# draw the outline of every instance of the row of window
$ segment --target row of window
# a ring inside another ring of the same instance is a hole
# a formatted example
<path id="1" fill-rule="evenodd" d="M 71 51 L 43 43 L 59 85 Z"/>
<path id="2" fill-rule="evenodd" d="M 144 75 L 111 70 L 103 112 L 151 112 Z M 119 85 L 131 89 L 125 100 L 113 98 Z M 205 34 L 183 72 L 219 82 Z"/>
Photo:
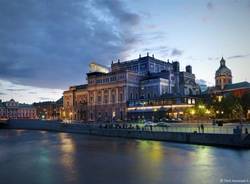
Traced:
<path id="1" fill-rule="evenodd" d="M 122 110 L 118 111 L 116 111 L 110 112 L 112 113 L 105 111 L 107 112 L 97 112 L 96 116 L 97 120 L 109 120 L 111 118 L 116 118 L 123 119 L 124 117 L 124 111 Z M 90 120 L 94 120 L 95 116 L 94 112 L 90 112 Z M 100 119 L 103 118 L 105 119 Z"/>
<path id="2" fill-rule="evenodd" d="M 99 95 L 97 97 L 97 103 L 100 104 L 103 102 L 105 104 L 107 104 L 109 100 L 109 96 L 108 95 L 104 95 L 103 100 L 102 97 L 103 96 Z M 116 101 L 116 96 L 115 94 L 111 94 L 111 103 L 115 103 Z M 118 97 L 118 101 L 121 102 L 124 100 L 123 95 L 123 93 L 120 93 Z M 92 95 L 90 98 L 90 103 L 94 104 L 92 103 L 94 103 L 94 98 Z"/>
<path id="3" fill-rule="evenodd" d="M 96 81 L 96 84 L 100 84 L 112 82 L 119 80 L 123 80 L 127 77 L 126 76 L 125 74 L 119 74 L 121 75 L 117 75 L 109 77 L 108 77 L 101 79 L 95 79 L 97 80 L 93 79 L 92 79 L 88 81 L 90 85 L 91 84 L 94 84 Z"/>
<path id="4" fill-rule="evenodd" d="M 228 83 L 232 83 L 232 80 L 231 79 L 225 80 L 227 79 L 217 79 L 216 82 L 217 84 L 221 84 L 223 81 L 224 84 L 228 82 Z"/>

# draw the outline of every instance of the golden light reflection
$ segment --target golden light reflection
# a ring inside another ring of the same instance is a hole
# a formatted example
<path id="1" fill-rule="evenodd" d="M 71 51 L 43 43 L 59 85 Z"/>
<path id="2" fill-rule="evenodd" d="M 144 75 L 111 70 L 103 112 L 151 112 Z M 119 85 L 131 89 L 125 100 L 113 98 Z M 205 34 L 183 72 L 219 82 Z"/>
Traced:
<path id="1" fill-rule="evenodd" d="M 162 175 L 164 171 L 164 151 L 163 146 L 161 142 L 153 141 L 145 141 L 141 140 L 139 141 L 138 142 L 138 152 L 136 168 L 136 172 L 138 172 L 138 175 L 141 175 L 145 177 L 145 180 L 149 182 L 154 181 Z"/>
<path id="2" fill-rule="evenodd" d="M 22 135 L 23 132 L 25 132 L 25 130 L 16 130 L 16 134 L 18 135 Z"/>
<path id="3" fill-rule="evenodd" d="M 206 178 L 209 178 L 214 176 L 216 172 L 218 172 L 214 166 L 216 163 L 215 157 L 213 152 L 214 150 L 214 148 L 213 147 L 205 146 L 199 146 L 191 153 L 190 157 L 193 163 L 191 168 L 190 166 L 188 171 L 190 180 L 191 182 L 189 183 L 195 183 L 198 181 L 203 181 L 205 177 Z"/>
<path id="4" fill-rule="evenodd" d="M 199 147 L 196 154 L 197 164 L 208 165 L 212 164 L 213 160 L 211 158 L 211 148 L 206 146 L 207 147 Z"/>
<path id="5" fill-rule="evenodd" d="M 75 157 L 74 155 L 76 148 L 74 141 L 68 135 L 64 133 L 60 133 L 59 137 L 61 142 L 60 143 L 60 149 L 61 147 L 62 155 L 60 157 L 61 162 L 65 169 L 66 167 L 68 173 L 74 173 L 75 169 Z"/>
<path id="6" fill-rule="evenodd" d="M 151 162 L 151 163 L 156 165 L 160 163 L 162 161 L 163 157 L 163 149 L 161 143 L 162 142 L 152 141 L 139 141 L 139 149 L 142 153 L 143 151 L 143 155 L 140 156 L 142 156 L 147 160 Z"/>
<path id="7" fill-rule="evenodd" d="M 61 150 L 66 153 L 73 153 L 75 150 L 75 145 L 71 138 L 68 137 L 67 134 L 61 133 L 59 137 L 60 137 L 61 145 Z"/>

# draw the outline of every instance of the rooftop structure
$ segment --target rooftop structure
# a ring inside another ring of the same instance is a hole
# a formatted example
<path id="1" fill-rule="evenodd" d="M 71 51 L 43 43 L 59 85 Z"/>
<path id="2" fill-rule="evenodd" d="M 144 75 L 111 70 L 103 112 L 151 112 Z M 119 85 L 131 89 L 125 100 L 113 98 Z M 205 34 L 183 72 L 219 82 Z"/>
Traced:
<path id="1" fill-rule="evenodd" d="M 220 66 L 218 70 L 216 71 L 215 75 L 215 79 L 216 87 L 219 87 L 220 89 L 224 89 L 225 85 L 230 84 L 232 84 L 232 73 L 230 69 L 226 66 L 226 62 L 222 56 L 222 59 L 220 61 Z"/>

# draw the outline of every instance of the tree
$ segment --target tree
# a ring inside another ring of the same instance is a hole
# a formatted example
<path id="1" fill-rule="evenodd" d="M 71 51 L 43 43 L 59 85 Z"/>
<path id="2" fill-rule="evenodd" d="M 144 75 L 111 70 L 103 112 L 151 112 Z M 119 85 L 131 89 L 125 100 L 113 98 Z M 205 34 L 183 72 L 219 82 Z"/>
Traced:
<path id="1" fill-rule="evenodd" d="M 245 93 L 241 98 L 241 102 L 243 109 L 243 114 L 244 112 L 245 116 L 250 108 L 250 93 Z"/>
<path id="2" fill-rule="evenodd" d="M 192 118 L 205 119 L 211 118 L 215 116 L 215 112 L 213 107 L 212 106 L 204 105 L 206 104 L 202 101 L 199 101 L 195 106 L 190 108 L 186 109 L 185 113 L 186 117 Z"/>
<path id="3" fill-rule="evenodd" d="M 236 97 L 231 94 L 229 94 L 223 98 L 221 102 L 220 107 L 223 113 L 223 117 L 229 118 L 232 119 L 241 119 L 243 114 L 243 109 L 241 103 L 241 99 L 238 97 Z"/>

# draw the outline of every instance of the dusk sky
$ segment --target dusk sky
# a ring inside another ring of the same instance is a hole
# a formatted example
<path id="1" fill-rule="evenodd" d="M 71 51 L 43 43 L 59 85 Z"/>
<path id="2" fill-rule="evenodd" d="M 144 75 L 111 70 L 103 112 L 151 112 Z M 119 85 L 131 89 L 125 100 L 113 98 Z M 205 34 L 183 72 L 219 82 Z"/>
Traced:
<path id="1" fill-rule="evenodd" d="M 233 82 L 250 81 L 250 0 L 220 0 L 216 1 L 194 0 L 128 0 L 124 1 L 116 0 L 22 0 L 0 0 L 0 99 L 5 100 L 12 98 L 20 102 L 31 103 L 37 101 L 57 100 L 62 96 L 62 92 L 72 85 L 84 84 L 86 78 L 85 74 L 88 70 L 88 64 L 92 61 L 106 65 L 110 65 L 111 61 L 133 59 L 138 58 L 138 55 L 154 54 L 156 58 L 167 60 L 179 60 L 182 71 L 187 64 L 191 64 L 197 79 L 206 81 L 209 86 L 214 85 L 214 73 L 219 66 L 219 62 L 222 56 L 226 59 L 227 65 L 233 72 Z"/>

